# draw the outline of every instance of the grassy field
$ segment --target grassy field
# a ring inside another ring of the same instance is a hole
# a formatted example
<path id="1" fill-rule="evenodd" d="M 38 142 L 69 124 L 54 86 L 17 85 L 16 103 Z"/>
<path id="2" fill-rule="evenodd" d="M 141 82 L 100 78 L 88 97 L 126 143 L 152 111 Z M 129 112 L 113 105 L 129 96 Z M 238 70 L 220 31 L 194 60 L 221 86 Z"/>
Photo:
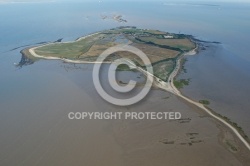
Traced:
<path id="1" fill-rule="evenodd" d="M 167 81 L 167 80 L 173 69 L 175 65 L 175 64 L 173 60 L 167 60 L 162 62 L 161 62 L 154 65 L 153 66 L 154 75 L 163 80 L 163 81 Z"/>
<path id="2" fill-rule="evenodd" d="M 155 46 L 151 45 L 147 45 L 143 44 L 134 43 L 131 45 L 141 50 L 142 51 L 148 56 L 152 63 L 153 63 L 164 60 L 164 59 L 173 58 L 177 57 L 180 52 L 174 50 L 162 48 Z"/>
<path id="3" fill-rule="evenodd" d="M 162 32 L 158 30 L 146 30 L 144 31 L 151 34 L 160 35 L 167 35 L 169 33 L 165 32 Z"/>
<path id="4" fill-rule="evenodd" d="M 75 59 L 79 58 L 82 54 L 88 52 L 89 49 L 94 45 L 96 41 L 102 39 L 103 35 L 101 35 L 97 34 L 90 37 L 88 37 L 84 39 L 70 43 L 56 43 L 48 45 L 35 49 L 35 51 L 38 55 L 49 56 L 58 57 L 62 58 Z"/>
<path id="5" fill-rule="evenodd" d="M 161 39 L 153 37 L 140 37 L 139 39 L 146 42 L 152 42 L 158 45 L 164 45 L 172 47 L 178 48 L 184 51 L 187 51 L 195 48 L 195 44 L 188 39 L 187 38 L 183 39 Z"/>

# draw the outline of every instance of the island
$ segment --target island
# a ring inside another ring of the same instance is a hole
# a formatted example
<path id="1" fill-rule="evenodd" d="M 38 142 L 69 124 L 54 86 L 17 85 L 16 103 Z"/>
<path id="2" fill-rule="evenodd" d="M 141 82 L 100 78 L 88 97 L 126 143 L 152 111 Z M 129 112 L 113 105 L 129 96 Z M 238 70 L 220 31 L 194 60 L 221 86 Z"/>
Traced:
<path id="1" fill-rule="evenodd" d="M 192 40 L 192 36 L 188 35 L 164 32 L 157 30 L 143 29 L 139 29 L 135 27 L 125 26 L 99 32 L 80 38 L 75 41 L 71 42 L 55 42 L 31 48 L 28 48 L 21 51 L 25 58 L 31 61 L 35 61 L 39 59 L 59 59 L 63 60 L 67 62 L 84 63 L 94 63 L 99 55 L 104 51 L 109 48 L 116 45 L 121 44 L 125 44 L 133 46 L 141 50 L 147 55 L 151 62 L 153 67 L 154 75 L 163 81 L 167 81 L 170 75 L 174 69 L 176 65 L 177 59 L 185 53 L 191 51 L 196 47 L 196 43 Z M 143 64 L 141 59 L 135 55 L 129 52 L 116 52 L 108 57 L 105 61 L 107 62 L 111 62 L 119 58 L 127 58 L 133 61 L 137 65 L 143 68 L 145 64 Z M 120 69 L 125 67 L 120 66 Z"/>

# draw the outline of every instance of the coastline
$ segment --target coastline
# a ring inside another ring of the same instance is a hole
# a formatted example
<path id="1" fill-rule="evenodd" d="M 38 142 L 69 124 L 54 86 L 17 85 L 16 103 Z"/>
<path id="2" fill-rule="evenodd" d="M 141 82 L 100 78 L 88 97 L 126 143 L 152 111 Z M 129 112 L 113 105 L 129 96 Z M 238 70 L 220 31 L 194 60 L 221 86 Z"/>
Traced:
<path id="1" fill-rule="evenodd" d="M 196 48 L 188 52 L 186 52 L 181 55 L 177 58 L 175 67 L 171 74 L 170 75 L 167 82 L 164 81 L 150 73 L 146 71 L 140 67 L 135 67 L 145 75 L 150 75 L 155 81 L 155 85 L 159 88 L 169 92 L 183 99 L 191 104 L 192 104 L 206 112 L 208 115 L 220 122 L 231 130 L 245 146 L 248 150 L 250 150 L 250 146 L 246 139 L 240 133 L 237 129 L 237 128 L 232 125 L 218 114 L 206 107 L 202 104 L 195 101 L 185 96 L 175 87 L 174 83 L 174 79 L 178 74 L 181 69 L 181 60 L 182 60 L 184 56 L 195 55 L 198 48 L 198 46 L 196 43 Z M 112 63 L 110 62 L 98 62 L 94 61 L 92 62 L 90 61 L 72 60 L 64 58 L 52 57 L 48 57 L 36 54 L 35 51 L 37 48 L 52 44 L 58 44 L 56 43 L 46 43 L 46 44 L 30 48 L 27 49 L 30 54 L 36 58 L 42 59 L 53 60 L 61 60 L 64 62 L 68 63 L 85 64 L 90 63 L 88 64 L 105 63 Z M 62 42 L 63 43 L 72 43 L 100 33 L 101 32 L 97 32 L 86 36 L 81 37 L 75 40 L 76 41 Z"/>

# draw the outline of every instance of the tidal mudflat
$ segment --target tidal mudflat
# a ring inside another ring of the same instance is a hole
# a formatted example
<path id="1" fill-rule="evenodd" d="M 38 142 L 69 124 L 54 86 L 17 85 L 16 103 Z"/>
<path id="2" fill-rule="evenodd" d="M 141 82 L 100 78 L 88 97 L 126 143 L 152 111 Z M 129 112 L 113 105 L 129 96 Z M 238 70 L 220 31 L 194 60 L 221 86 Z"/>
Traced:
<path id="1" fill-rule="evenodd" d="M 206 163 L 209 165 L 227 165 L 231 163 L 238 165 L 249 163 L 249 151 L 224 127 L 195 107 L 168 93 L 154 88 L 148 96 L 141 102 L 136 105 L 128 107 L 119 107 L 109 104 L 98 96 L 94 88 L 91 77 L 92 69 L 92 64 L 81 65 L 67 64 L 56 61 L 41 61 L 32 67 L 36 74 L 28 73 L 26 78 L 33 78 L 31 79 L 21 79 L 19 83 L 20 87 L 16 89 L 15 96 L 12 96 L 12 102 L 8 101 L 8 96 L 4 101 L 3 110 L 1 113 L 1 161 L 4 165 L 46 165 L 53 163 L 53 165 L 79 165 L 83 163 L 90 165 L 136 165 L 140 164 L 147 165 L 162 165 L 162 163 L 169 163 L 169 165 L 181 165 L 185 162 L 191 165 L 200 165 Z M 182 112 L 182 120 L 68 120 L 68 112 L 86 111 L 90 112 L 99 111 L 165 111 Z M 136 79 L 141 73 L 133 73 Z M 46 71 L 41 70 L 41 67 L 46 67 Z M 20 98 L 25 93 L 26 98 Z M 26 72 L 25 69 L 19 72 Z M 36 82 L 32 81 L 36 77 Z M 50 68 L 53 72 L 48 71 Z"/>

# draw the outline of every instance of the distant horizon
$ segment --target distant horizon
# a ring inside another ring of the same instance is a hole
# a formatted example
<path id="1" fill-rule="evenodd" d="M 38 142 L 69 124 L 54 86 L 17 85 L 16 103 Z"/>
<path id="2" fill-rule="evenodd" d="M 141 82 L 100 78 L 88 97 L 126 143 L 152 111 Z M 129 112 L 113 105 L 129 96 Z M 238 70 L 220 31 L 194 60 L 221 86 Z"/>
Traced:
<path id="1" fill-rule="evenodd" d="M 184 0 L 136 0 L 137 1 L 147 2 L 152 1 L 156 1 L 166 3 L 166 2 L 177 3 L 213 3 L 230 2 L 245 3 L 249 3 L 250 1 L 248 0 L 239 0 L 241 1 L 235 0 L 219 0 L 221 1 L 215 0 L 209 0 L 211 1 L 205 0 L 192 0 L 188 1 Z M 116 1 L 117 3 L 117 0 L 96 0 L 95 1 L 91 0 L 0 0 L 0 3 L 30 3 L 47 2 L 80 2 L 99 2 L 105 2 Z M 119 1 L 128 1 L 130 2 L 135 0 L 118 0 Z"/>

